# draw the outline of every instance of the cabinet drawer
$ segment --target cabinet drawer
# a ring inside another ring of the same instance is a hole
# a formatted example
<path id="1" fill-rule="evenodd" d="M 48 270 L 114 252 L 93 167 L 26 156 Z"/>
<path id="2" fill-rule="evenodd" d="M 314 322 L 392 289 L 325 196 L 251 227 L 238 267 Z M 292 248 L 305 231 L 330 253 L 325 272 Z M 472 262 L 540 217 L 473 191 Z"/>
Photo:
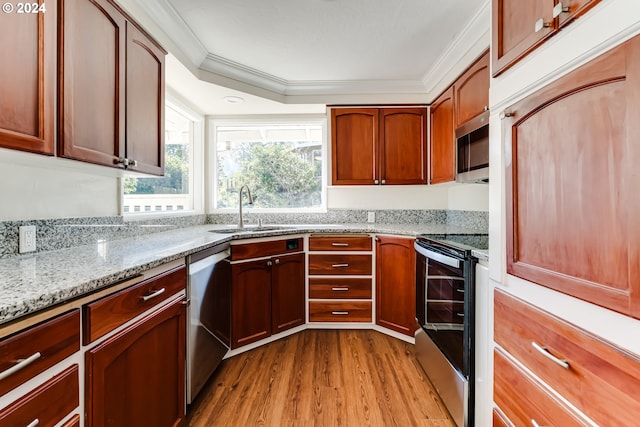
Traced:
<path id="1" fill-rule="evenodd" d="M 495 341 L 535 374 L 596 422 L 601 425 L 626 427 L 637 423 L 637 414 L 640 414 L 640 358 L 617 347 L 531 305 L 496 289 L 495 296 Z M 553 361 L 550 357 L 566 361 L 567 367 Z"/>
<path id="2" fill-rule="evenodd" d="M 372 275 L 372 259 L 371 255 L 319 255 L 309 254 L 309 275 Z"/>
<path id="3" fill-rule="evenodd" d="M 0 341 L 0 372 L 5 373 L 5 378 L 0 380 L 0 395 L 4 394 L 10 390 L 23 383 L 79 350 L 80 346 L 80 317 L 79 310 L 75 310 L 34 326 Z"/>
<path id="4" fill-rule="evenodd" d="M 372 295 L 372 283 L 371 279 L 365 278 L 309 278 L 309 298 L 314 299 L 371 299 Z"/>
<path id="5" fill-rule="evenodd" d="M 492 426 L 495 427 L 513 427 L 513 425 L 499 409 L 494 407 L 492 415 L 492 421 L 493 419 Z"/>
<path id="6" fill-rule="evenodd" d="M 372 318 L 371 302 L 319 302 L 311 301 L 309 304 L 309 320 L 312 322 L 371 322 Z"/>
<path id="7" fill-rule="evenodd" d="M 367 235 L 363 236 L 362 235 L 352 236 L 337 235 L 333 236 L 329 235 L 325 235 L 321 236 L 311 236 L 309 239 L 309 251 L 368 251 L 372 250 L 372 241 L 371 237 Z"/>
<path id="8" fill-rule="evenodd" d="M 41 427 L 48 427 L 56 425 L 79 405 L 79 397 L 78 366 L 74 365 L 31 392 L 0 411 L 0 425 L 7 426 L 26 426 L 37 425 Z"/>
<path id="9" fill-rule="evenodd" d="M 569 427 L 590 425 L 561 402 L 550 394 L 535 380 L 514 364 L 497 348 L 494 352 L 494 401 L 510 420 L 517 426 L 556 426 Z"/>
<path id="10" fill-rule="evenodd" d="M 138 315 L 185 289 L 186 283 L 186 270 L 183 266 L 155 277 L 151 278 L 129 288 L 122 290 L 83 307 L 83 341 L 85 345 L 93 341 L 125 323 Z"/>
<path id="11" fill-rule="evenodd" d="M 231 260 L 234 261 L 255 258 L 268 257 L 281 254 L 300 252 L 304 250 L 303 239 L 301 238 L 294 238 L 292 239 L 286 239 L 271 241 L 259 242 L 235 245 L 231 245 Z"/>

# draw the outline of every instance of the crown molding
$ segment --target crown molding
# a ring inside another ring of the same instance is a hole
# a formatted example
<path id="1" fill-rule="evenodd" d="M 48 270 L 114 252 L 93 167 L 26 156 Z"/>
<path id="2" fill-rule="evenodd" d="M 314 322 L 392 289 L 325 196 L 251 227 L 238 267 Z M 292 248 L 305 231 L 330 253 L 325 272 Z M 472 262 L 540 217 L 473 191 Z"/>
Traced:
<path id="1" fill-rule="evenodd" d="M 453 41 L 436 61 L 433 66 L 424 76 L 422 80 L 423 85 L 431 101 L 450 85 L 457 76 L 461 73 L 479 56 L 490 46 L 491 0 L 485 0 L 484 3 L 467 25 Z"/>

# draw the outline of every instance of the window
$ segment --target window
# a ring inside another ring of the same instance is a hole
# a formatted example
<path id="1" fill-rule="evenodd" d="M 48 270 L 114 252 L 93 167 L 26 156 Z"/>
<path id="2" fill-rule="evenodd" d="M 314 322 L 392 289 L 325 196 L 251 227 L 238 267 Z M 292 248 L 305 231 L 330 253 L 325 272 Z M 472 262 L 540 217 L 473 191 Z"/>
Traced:
<path id="1" fill-rule="evenodd" d="M 161 177 L 144 178 L 131 176 L 125 178 L 123 188 L 123 214 L 152 213 L 161 213 L 185 211 L 192 211 L 196 209 L 196 202 L 193 198 L 201 186 L 196 181 L 195 158 L 197 158 L 197 151 L 202 145 L 202 120 L 185 109 L 168 102 L 165 108 L 165 175 Z"/>
<path id="2" fill-rule="evenodd" d="M 319 119 L 302 121 L 289 119 L 265 121 L 258 123 L 239 120 L 213 123 L 213 142 L 215 149 L 214 164 L 214 185 L 215 191 L 213 205 L 214 209 L 238 208 L 238 191 L 242 185 L 248 184 L 255 202 L 252 207 L 273 210 L 281 210 L 306 208 L 316 210 L 324 208 L 324 151 L 325 119 Z"/>

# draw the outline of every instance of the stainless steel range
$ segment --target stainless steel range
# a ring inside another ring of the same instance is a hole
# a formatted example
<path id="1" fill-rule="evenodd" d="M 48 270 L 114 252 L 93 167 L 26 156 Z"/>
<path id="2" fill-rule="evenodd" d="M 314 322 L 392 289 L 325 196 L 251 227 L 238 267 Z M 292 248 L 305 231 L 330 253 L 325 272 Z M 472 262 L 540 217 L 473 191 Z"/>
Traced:
<path id="1" fill-rule="evenodd" d="M 471 255 L 472 249 L 486 249 L 488 237 L 485 233 L 471 235 L 423 235 L 416 238 L 415 247 L 417 256 L 416 271 L 416 318 L 421 327 L 416 333 L 416 356 L 459 427 L 473 426 L 474 399 L 473 380 L 474 376 L 475 260 Z"/>

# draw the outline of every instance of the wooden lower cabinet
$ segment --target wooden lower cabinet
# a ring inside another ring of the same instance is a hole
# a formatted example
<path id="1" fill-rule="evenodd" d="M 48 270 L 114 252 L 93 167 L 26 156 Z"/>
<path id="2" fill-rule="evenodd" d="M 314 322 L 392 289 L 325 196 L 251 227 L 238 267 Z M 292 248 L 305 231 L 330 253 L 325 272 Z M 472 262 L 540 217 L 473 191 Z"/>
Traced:
<path id="1" fill-rule="evenodd" d="M 0 426 L 26 426 L 53 427 L 79 406 L 79 386 L 78 365 L 73 365 L 51 379 L 28 394 L 0 411 Z"/>
<path id="2" fill-rule="evenodd" d="M 412 239 L 378 236 L 376 240 L 376 324 L 412 337 L 415 331 L 415 272 L 416 268 L 415 261 L 415 252 Z"/>
<path id="3" fill-rule="evenodd" d="M 272 326 L 272 333 L 275 334 L 305 323 L 305 290 L 304 286 L 305 264 L 305 257 L 303 253 L 278 257 L 273 260 L 271 283 L 272 309 L 271 308 Z"/>
<path id="4" fill-rule="evenodd" d="M 298 253 L 239 263 L 232 265 L 231 318 L 231 348 L 237 348 L 255 342 L 299 325 L 304 324 L 305 320 L 305 302 L 304 280 L 305 262 L 303 253 Z"/>
<path id="5" fill-rule="evenodd" d="M 182 300 L 177 300 L 143 318 L 87 352 L 85 358 L 86 381 L 85 386 L 86 425 L 94 427 L 114 426 L 163 427 L 176 426 L 183 420 L 185 413 L 185 339 L 186 333 L 185 306 Z"/>
<path id="6" fill-rule="evenodd" d="M 509 359 L 504 352 L 496 349 L 494 353 L 494 398 L 496 403 L 510 421 L 517 427 L 542 426 L 585 427 L 592 425 L 575 413 L 565 404 L 551 394 L 537 381 L 531 377 Z"/>

